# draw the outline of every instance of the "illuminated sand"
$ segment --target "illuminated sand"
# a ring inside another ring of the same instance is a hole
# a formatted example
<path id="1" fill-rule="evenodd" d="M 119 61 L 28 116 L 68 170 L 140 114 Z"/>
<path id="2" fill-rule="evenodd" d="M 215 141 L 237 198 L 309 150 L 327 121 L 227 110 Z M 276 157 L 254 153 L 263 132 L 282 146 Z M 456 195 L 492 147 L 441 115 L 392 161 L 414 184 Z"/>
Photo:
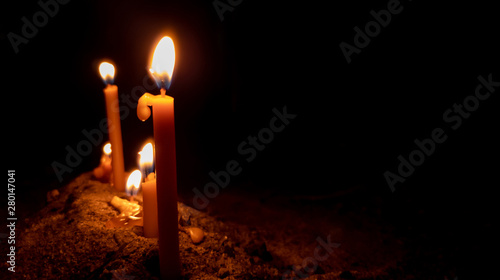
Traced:
<path id="1" fill-rule="evenodd" d="M 15 277 L 30 279 L 153 279 L 159 276 L 157 239 L 144 238 L 142 227 L 107 229 L 106 222 L 117 215 L 118 211 L 110 204 L 112 197 L 120 194 L 108 185 L 91 179 L 90 172 L 78 177 L 71 183 L 59 190 L 60 195 L 28 221 L 29 227 L 19 234 L 18 250 Z M 210 278 L 230 275 L 253 275 L 261 279 L 276 277 L 280 271 L 268 263 L 270 254 L 265 250 L 265 243 L 261 240 L 253 240 L 245 247 L 237 245 L 236 236 L 244 237 L 250 233 L 249 229 L 242 226 L 237 228 L 231 227 L 179 202 L 179 211 L 185 218 L 189 216 L 189 224 L 204 229 L 205 239 L 196 246 L 185 232 L 179 232 L 183 274 L 185 278 Z M 250 252 L 248 248 L 257 246 L 264 261 L 259 257 L 259 253 Z M 248 250 L 253 256 L 248 255 Z"/>

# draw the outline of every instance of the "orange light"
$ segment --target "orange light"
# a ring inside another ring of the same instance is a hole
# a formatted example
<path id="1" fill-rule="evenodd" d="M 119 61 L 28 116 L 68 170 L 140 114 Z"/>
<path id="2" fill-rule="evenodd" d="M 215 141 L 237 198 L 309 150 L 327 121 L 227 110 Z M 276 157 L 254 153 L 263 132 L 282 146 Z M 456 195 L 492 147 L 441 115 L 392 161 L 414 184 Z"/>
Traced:
<path id="1" fill-rule="evenodd" d="M 151 143 L 147 143 L 139 153 L 140 155 L 140 160 L 139 164 L 142 168 L 145 165 L 152 165 L 153 161 L 153 147 Z"/>
<path id="2" fill-rule="evenodd" d="M 174 44 L 171 38 L 165 35 L 159 42 L 154 52 L 150 69 L 150 72 L 153 78 L 156 82 L 159 88 L 168 89 L 170 86 L 174 68 L 175 62 L 175 51 Z"/>
<path id="3" fill-rule="evenodd" d="M 110 84 L 113 83 L 114 80 L 115 70 L 114 66 L 110 63 L 106 62 L 102 62 L 99 67 L 99 71 L 101 76 L 103 80 L 106 84 Z"/>
<path id="4" fill-rule="evenodd" d="M 153 164 L 154 156 L 153 147 L 151 143 L 147 143 L 139 153 L 140 156 L 139 163 L 140 168 L 143 173 L 145 178 L 149 175 L 149 173 L 153 172 Z"/>
<path id="5" fill-rule="evenodd" d="M 112 150 L 111 149 L 111 145 L 112 144 L 108 143 L 104 145 L 103 150 L 104 154 L 108 156 L 110 155 Z"/>
<path id="6" fill-rule="evenodd" d="M 142 177 L 142 176 L 141 172 L 137 169 L 132 172 L 128 178 L 126 185 L 126 192 L 127 194 L 132 196 L 137 194 L 138 192 Z"/>

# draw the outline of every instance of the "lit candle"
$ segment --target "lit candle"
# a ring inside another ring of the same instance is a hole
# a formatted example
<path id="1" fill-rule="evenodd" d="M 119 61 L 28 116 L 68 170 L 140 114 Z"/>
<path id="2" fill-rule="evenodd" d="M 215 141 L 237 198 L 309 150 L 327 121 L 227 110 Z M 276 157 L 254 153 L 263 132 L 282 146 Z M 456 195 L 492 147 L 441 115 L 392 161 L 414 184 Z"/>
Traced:
<path id="1" fill-rule="evenodd" d="M 127 180 L 126 187 L 126 192 L 130 197 L 130 199 L 123 199 L 116 196 L 113 197 L 110 203 L 117 209 L 121 212 L 119 215 L 110 219 L 106 224 L 106 227 L 111 228 L 115 228 L 119 227 L 130 228 L 134 226 L 143 226 L 143 220 L 141 216 L 141 207 L 138 202 L 132 199 L 137 195 L 141 181 L 142 173 L 138 170 L 134 170 L 129 176 Z"/>
<path id="2" fill-rule="evenodd" d="M 175 60 L 175 54 L 174 45 L 172 39 L 168 37 L 163 37 L 158 44 L 154 52 L 150 71 L 157 84 L 160 89 L 161 95 L 154 95 L 146 93 L 139 99 L 137 109 L 138 118 L 144 121 L 151 115 L 151 109 L 147 106 L 152 106 L 155 147 L 158 220 L 160 270 L 162 279 L 178 279 L 181 274 L 181 269 L 179 253 L 178 219 L 177 200 L 177 186 L 174 114 L 174 98 L 166 95 L 166 91 L 170 86 Z"/>
<path id="3" fill-rule="evenodd" d="M 138 192 L 141 181 L 142 176 L 141 171 L 137 169 L 132 172 L 129 176 L 126 185 L 126 192 L 130 197 L 131 195 L 131 201 L 133 201 L 134 196 L 136 196 Z"/>
<path id="4" fill-rule="evenodd" d="M 112 163 L 113 175 L 112 182 L 118 191 L 125 191 L 125 183 L 124 164 L 123 155 L 122 138 L 119 112 L 118 89 L 116 85 L 112 85 L 114 78 L 115 70 L 113 65 L 107 62 L 100 63 L 99 69 L 101 76 L 107 86 L 104 90 L 106 105 L 106 109 L 107 115 L 109 136 L 111 144 L 113 150 L 112 155 Z"/>
<path id="5" fill-rule="evenodd" d="M 107 143 L 103 146 L 103 154 L 101 158 L 101 163 L 106 162 L 111 162 L 111 158 L 110 156 L 112 152 L 111 145 L 109 142 L 105 142 Z"/>
<path id="6" fill-rule="evenodd" d="M 143 148 L 141 152 L 139 152 L 140 156 L 140 169 L 141 169 L 146 180 L 142 183 L 143 201 L 143 222 L 144 236 L 148 238 L 158 238 L 158 219 L 157 196 L 156 183 L 155 174 L 152 169 L 153 163 L 153 147 L 151 143 L 147 143 Z"/>
<path id="7" fill-rule="evenodd" d="M 100 165 L 92 171 L 94 175 L 99 181 L 104 182 L 109 181 L 111 172 L 112 172 L 111 159 L 110 155 L 112 151 L 111 150 L 111 145 L 109 142 L 104 145 L 103 149 L 103 153 L 100 160 Z"/>

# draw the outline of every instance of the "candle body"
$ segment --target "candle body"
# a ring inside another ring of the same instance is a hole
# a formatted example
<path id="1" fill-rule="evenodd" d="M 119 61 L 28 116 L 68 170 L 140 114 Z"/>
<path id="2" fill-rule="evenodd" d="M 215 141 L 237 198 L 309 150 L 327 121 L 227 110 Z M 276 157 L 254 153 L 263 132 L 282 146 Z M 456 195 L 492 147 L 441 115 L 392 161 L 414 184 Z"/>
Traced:
<path id="1" fill-rule="evenodd" d="M 103 155 L 101 158 L 101 162 L 99 166 L 93 170 L 93 174 L 99 181 L 104 182 L 109 182 L 110 176 L 112 172 L 111 160 L 107 155 Z"/>
<path id="2" fill-rule="evenodd" d="M 158 215 L 157 200 L 156 179 L 153 179 L 142 183 L 143 199 L 143 222 L 144 236 L 148 238 L 158 238 Z"/>
<path id="3" fill-rule="evenodd" d="M 112 152 L 111 151 L 112 162 L 111 160 L 114 187 L 119 191 L 125 191 L 125 181 L 124 166 L 123 151 L 121 127 L 120 120 L 118 96 L 118 90 L 116 85 L 108 85 L 104 90 L 106 104 L 106 108 L 108 124 L 108 129 Z"/>
<path id="4" fill-rule="evenodd" d="M 156 160 L 156 173 L 157 195 L 158 217 L 159 249 L 159 255 L 161 275 L 162 279 L 180 279 L 181 271 L 179 252 L 178 218 L 177 199 L 176 153 L 175 142 L 174 107 L 174 98 L 164 95 L 156 97 L 152 105 Z"/>

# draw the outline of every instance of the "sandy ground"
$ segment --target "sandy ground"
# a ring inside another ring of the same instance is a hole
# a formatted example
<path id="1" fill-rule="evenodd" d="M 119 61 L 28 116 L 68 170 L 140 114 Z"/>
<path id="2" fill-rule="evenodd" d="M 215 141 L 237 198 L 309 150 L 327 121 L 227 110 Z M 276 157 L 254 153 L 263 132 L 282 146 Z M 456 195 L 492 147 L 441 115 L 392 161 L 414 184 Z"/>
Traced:
<path id="1" fill-rule="evenodd" d="M 323 195 L 296 195 L 278 194 L 270 190 L 261 190 L 249 184 L 224 190 L 201 212 L 179 202 L 179 213 L 189 216 L 189 225 L 201 228 L 206 235 L 202 243 L 194 244 L 186 233 L 179 232 L 183 279 L 458 279 L 456 275 L 482 274 L 474 268 L 484 262 L 481 254 L 482 242 L 463 244 L 459 243 L 464 234 L 455 234 L 455 228 L 443 230 L 450 223 L 428 218 L 434 215 L 425 208 L 417 209 L 413 217 L 400 217 L 408 213 L 397 211 L 387 198 L 371 194 L 363 187 L 354 187 Z M 126 197 L 106 184 L 93 180 L 90 173 L 84 173 L 68 185 L 58 189 L 60 194 L 37 213 L 26 218 L 16 232 L 16 273 L 1 274 L 13 279 L 154 279 L 159 276 L 157 239 L 143 238 L 142 227 L 110 229 L 104 225 L 119 212 L 109 203 L 114 195 Z M 487 240 L 491 224 L 478 222 L 478 228 L 483 231 Z M 459 265 L 467 260 L 473 269 L 467 270 Z M 0 269 L 7 270 L 8 264 L 3 262 Z M 2 246 L 2 255 L 7 253 L 7 246 Z"/>

